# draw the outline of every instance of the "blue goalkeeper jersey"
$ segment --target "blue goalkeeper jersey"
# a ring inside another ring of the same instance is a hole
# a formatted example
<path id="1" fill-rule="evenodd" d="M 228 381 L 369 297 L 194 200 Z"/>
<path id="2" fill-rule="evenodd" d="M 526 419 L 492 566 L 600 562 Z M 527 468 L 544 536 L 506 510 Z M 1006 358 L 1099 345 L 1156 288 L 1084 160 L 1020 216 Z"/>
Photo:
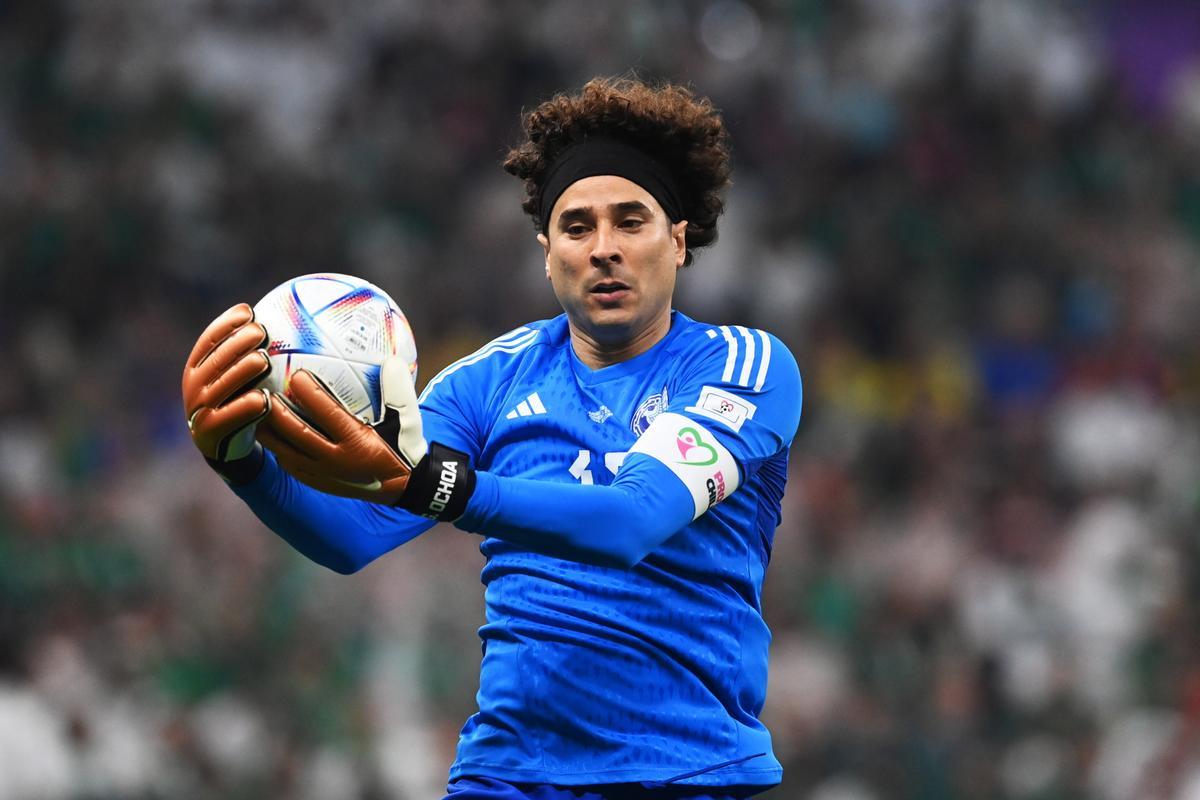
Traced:
<path id="1" fill-rule="evenodd" d="M 765 700 L 770 633 L 761 615 L 761 587 L 780 513 L 790 444 L 800 420 L 801 386 L 796 361 L 777 337 L 741 326 L 707 325 L 673 311 L 669 333 L 646 353 L 600 370 L 589 369 L 573 352 L 565 315 L 517 328 L 432 377 L 420 398 L 426 438 L 467 453 L 478 472 L 478 486 L 458 526 L 483 534 L 486 623 L 479 631 L 483 647 L 477 711 L 463 727 L 451 778 L 476 774 L 512 781 L 578 785 L 645 782 L 714 786 L 774 785 L 783 774 L 759 715 Z M 315 559 L 332 564 L 327 548 L 354 562 L 345 572 L 427 529 L 429 523 L 404 511 L 323 495 L 293 481 L 269 457 L 263 473 L 250 487 L 234 487 L 264 521 Z M 318 542 L 295 531 L 305 526 L 318 530 Z"/>

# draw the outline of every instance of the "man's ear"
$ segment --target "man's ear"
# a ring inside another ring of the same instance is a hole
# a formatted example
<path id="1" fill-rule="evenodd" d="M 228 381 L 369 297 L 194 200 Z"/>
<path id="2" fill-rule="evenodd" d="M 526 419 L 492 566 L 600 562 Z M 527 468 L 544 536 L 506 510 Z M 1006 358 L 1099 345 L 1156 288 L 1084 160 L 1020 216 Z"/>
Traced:
<path id="1" fill-rule="evenodd" d="M 548 281 L 550 279 L 549 255 L 550 245 L 548 238 L 544 234 L 540 233 L 537 236 L 538 243 L 543 247 L 545 264 L 545 273 Z"/>
<path id="2" fill-rule="evenodd" d="M 682 220 L 671 225 L 671 235 L 675 249 L 676 263 L 676 269 L 682 267 L 686 258 L 687 249 L 686 242 L 686 232 L 688 224 L 687 220 Z"/>

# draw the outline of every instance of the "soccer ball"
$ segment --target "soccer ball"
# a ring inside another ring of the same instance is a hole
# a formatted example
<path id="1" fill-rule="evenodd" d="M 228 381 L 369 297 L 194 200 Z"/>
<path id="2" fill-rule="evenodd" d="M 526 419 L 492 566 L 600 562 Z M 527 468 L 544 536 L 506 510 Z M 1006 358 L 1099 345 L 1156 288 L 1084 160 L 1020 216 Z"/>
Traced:
<path id="1" fill-rule="evenodd" d="M 286 398 L 292 374 L 304 368 L 318 377 L 350 412 L 369 425 L 378 422 L 382 415 L 379 375 L 383 360 L 396 354 L 404 359 L 415 381 L 418 357 L 412 331 L 401 309 L 383 290 L 360 278 L 334 273 L 321 273 L 295 277 L 272 290 L 254 306 L 255 319 L 267 330 L 268 342 L 266 348 L 272 368 L 258 385 Z"/>

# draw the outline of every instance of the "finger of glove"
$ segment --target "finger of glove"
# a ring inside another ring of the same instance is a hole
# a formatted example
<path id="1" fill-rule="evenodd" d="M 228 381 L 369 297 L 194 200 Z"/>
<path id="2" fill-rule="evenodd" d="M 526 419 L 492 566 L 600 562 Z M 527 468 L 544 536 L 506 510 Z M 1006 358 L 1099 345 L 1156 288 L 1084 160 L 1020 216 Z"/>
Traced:
<path id="1" fill-rule="evenodd" d="M 252 425 L 267 415 L 272 405 L 264 391 L 256 390 L 247 393 L 219 408 L 202 408 L 191 417 L 189 425 L 193 439 L 202 453 L 210 458 L 221 460 L 224 455 L 223 450 L 226 443 L 240 431 Z"/>
<path id="2" fill-rule="evenodd" d="M 265 350 L 256 350 L 241 356 L 232 366 L 225 370 L 210 384 L 200 392 L 199 400 L 201 405 L 213 407 L 223 404 L 242 390 L 256 382 L 270 371 L 270 360 Z"/>
<path id="3" fill-rule="evenodd" d="M 399 418 L 399 428 L 394 446 L 408 463 L 410 468 L 421 460 L 428 448 L 423 436 L 423 428 L 418 399 L 408 366 L 402 358 L 393 356 L 387 359 L 382 366 L 380 376 L 381 396 L 384 406 L 394 409 Z"/>
<path id="4" fill-rule="evenodd" d="M 347 475 L 344 468 L 337 469 L 338 478 L 329 474 L 331 464 L 327 462 L 312 458 L 294 447 L 286 440 L 279 437 L 263 425 L 255 432 L 260 443 L 275 454 L 277 462 L 287 472 L 308 485 L 329 493 L 366 499 L 376 499 L 376 493 L 386 484 L 378 482 L 369 472 L 362 474 L 362 465 L 354 465 L 353 472 Z"/>
<path id="5" fill-rule="evenodd" d="M 260 348 L 266 339 L 265 329 L 261 324 L 251 322 L 233 332 L 215 347 L 196 369 L 195 374 L 209 384 L 214 382 L 243 356 Z"/>
<path id="6" fill-rule="evenodd" d="M 339 442 L 360 435 L 365 424 L 349 412 L 315 376 L 307 370 L 302 369 L 293 374 L 290 380 L 288 393 L 289 397 L 315 426 L 326 432 L 332 441 Z"/>
<path id="7" fill-rule="evenodd" d="M 280 466 L 290 474 L 296 475 L 300 472 L 314 472 L 319 470 L 319 462 L 294 447 L 286 440 L 274 433 L 265 424 L 257 427 L 255 435 L 257 440 L 274 454 Z"/>
<path id="8" fill-rule="evenodd" d="M 284 402 L 272 402 L 270 411 L 259 427 L 259 440 L 268 445 L 263 439 L 264 434 L 286 443 L 290 448 L 299 452 L 308 458 L 317 461 L 336 459 L 340 448 L 306 422 Z"/>
<path id="9" fill-rule="evenodd" d="M 358 482 L 361 475 L 366 475 L 368 483 L 376 476 L 389 476 L 408 473 L 412 469 L 396 451 L 393 445 L 348 411 L 316 376 L 306 370 L 301 370 L 292 376 L 289 388 L 289 398 L 312 426 L 326 432 L 334 444 L 333 459 L 323 473 Z"/>
<path id="10" fill-rule="evenodd" d="M 187 361 L 187 365 L 193 368 L 199 365 L 212 350 L 234 331 L 253 320 L 254 315 L 251 307 L 245 303 L 239 303 L 226 310 L 208 325 L 195 344 Z"/>
<path id="11" fill-rule="evenodd" d="M 400 356 L 391 356 L 384 361 L 381 367 L 380 378 L 381 399 L 384 405 L 390 405 L 398 408 L 417 407 L 417 396 L 408 364 Z"/>
<path id="12" fill-rule="evenodd" d="M 214 405 L 224 398 L 214 400 L 207 388 L 222 378 L 223 374 L 247 354 L 251 353 L 266 340 L 266 331 L 259 323 L 247 323 L 231 333 L 208 353 L 198 366 L 185 368 L 183 379 L 183 394 L 190 412 L 200 405 Z"/>

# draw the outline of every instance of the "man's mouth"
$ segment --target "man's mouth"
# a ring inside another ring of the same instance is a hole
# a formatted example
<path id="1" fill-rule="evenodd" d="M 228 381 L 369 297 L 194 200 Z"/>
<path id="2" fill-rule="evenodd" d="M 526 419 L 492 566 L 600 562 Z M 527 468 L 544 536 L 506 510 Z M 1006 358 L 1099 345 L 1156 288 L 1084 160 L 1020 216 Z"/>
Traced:
<path id="1" fill-rule="evenodd" d="M 603 281 L 593 286 L 589 291 L 594 294 L 611 295 L 621 292 L 628 291 L 630 287 L 625 283 L 617 281 Z"/>

